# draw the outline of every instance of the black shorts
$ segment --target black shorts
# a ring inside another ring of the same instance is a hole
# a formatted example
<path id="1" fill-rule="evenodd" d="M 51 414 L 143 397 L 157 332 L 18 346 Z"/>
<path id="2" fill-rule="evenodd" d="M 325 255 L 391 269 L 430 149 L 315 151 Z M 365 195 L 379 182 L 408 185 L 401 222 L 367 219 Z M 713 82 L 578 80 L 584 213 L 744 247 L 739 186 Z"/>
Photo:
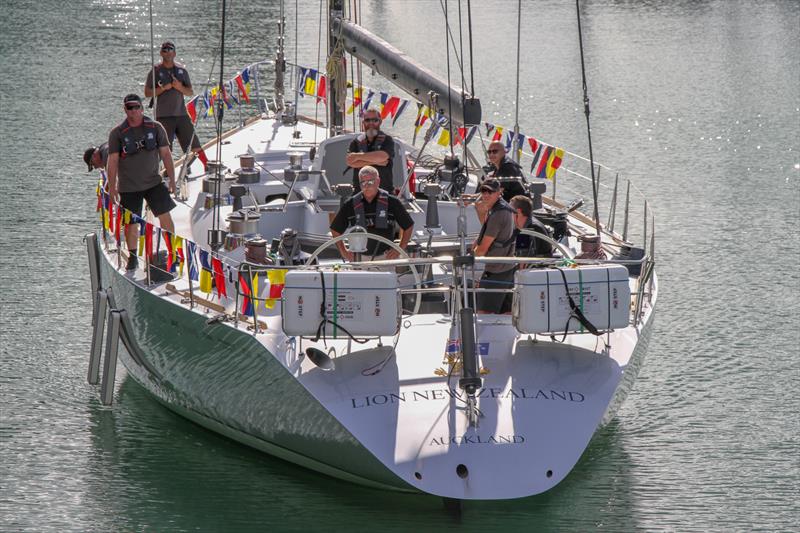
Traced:
<path id="1" fill-rule="evenodd" d="M 164 117 L 157 119 L 165 129 L 170 145 L 171 151 L 173 143 L 177 133 L 179 143 L 183 152 L 186 152 L 191 142 L 191 149 L 201 148 L 201 146 L 190 117 L 187 115 L 180 116 Z"/>
<path id="2" fill-rule="evenodd" d="M 511 312 L 513 293 L 487 292 L 488 293 L 477 292 L 477 310 L 489 313 L 500 314 Z M 513 288 L 515 268 L 509 270 L 497 273 L 484 271 L 480 281 L 480 288 L 495 289 L 509 289 Z"/>
<path id="3" fill-rule="evenodd" d="M 122 207 L 141 217 L 143 200 L 146 200 L 148 206 L 155 216 L 159 216 L 172 210 L 176 205 L 171 197 L 168 189 L 164 183 L 161 183 L 149 189 L 143 191 L 129 192 L 120 192 L 120 202 Z"/>

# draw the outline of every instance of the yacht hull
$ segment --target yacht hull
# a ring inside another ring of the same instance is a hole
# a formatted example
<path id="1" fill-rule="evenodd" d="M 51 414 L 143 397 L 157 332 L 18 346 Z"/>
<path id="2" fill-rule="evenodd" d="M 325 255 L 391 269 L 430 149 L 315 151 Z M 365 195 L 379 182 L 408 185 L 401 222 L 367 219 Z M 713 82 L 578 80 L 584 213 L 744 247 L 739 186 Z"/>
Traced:
<path id="1" fill-rule="evenodd" d="M 646 349 L 652 323 L 652 311 L 640 325 L 597 338 L 586 335 L 574 336 L 564 345 L 545 338 L 521 338 L 503 317 L 477 323 L 484 384 L 477 398 L 482 415 L 477 428 L 469 426 L 464 411 L 464 397 L 458 386 L 458 370 L 447 363 L 450 326 L 443 317 L 420 316 L 406 321 L 394 354 L 390 346 L 372 346 L 343 355 L 343 341 L 334 341 L 339 351 L 334 371 L 324 372 L 303 356 L 304 346 L 282 334 L 277 316 L 259 336 L 229 323 L 207 322 L 215 315 L 168 298 L 163 285 L 148 287 L 116 269 L 113 258 L 100 251 L 100 288 L 112 287 L 116 308 L 126 310 L 130 320 L 129 341 L 119 355 L 131 376 L 167 408 L 207 428 L 252 447 L 317 471 L 361 484 L 393 490 L 416 491 L 457 499 L 510 499 L 547 491 L 561 481 L 575 465 L 597 429 L 610 420 L 631 388 Z"/>

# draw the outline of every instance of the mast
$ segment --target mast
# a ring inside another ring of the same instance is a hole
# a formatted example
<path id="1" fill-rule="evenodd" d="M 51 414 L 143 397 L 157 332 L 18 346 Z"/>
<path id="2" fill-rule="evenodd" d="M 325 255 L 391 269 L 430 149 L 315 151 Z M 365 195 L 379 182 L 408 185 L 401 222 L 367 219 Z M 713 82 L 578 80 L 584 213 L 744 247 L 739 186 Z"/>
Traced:
<path id="1" fill-rule="evenodd" d="M 329 68 L 328 73 L 327 96 L 330 120 L 329 129 L 331 137 L 341 134 L 344 128 L 344 119 L 345 111 L 344 107 L 346 95 L 346 71 L 342 45 L 338 32 L 333 31 L 334 21 L 341 20 L 344 14 L 344 0 L 329 0 L 329 25 L 330 30 L 328 51 L 329 65 L 337 65 L 333 68 Z M 345 87 L 345 90 L 340 92 L 336 87 Z"/>

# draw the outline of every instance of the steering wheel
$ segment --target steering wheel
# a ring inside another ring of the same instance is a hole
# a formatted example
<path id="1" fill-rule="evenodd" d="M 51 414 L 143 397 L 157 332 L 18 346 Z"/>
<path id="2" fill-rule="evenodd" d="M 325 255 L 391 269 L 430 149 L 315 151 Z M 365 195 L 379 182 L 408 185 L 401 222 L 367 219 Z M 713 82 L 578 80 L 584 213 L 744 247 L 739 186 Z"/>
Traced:
<path id="1" fill-rule="evenodd" d="M 531 236 L 535 238 L 543 240 L 556 247 L 561 251 L 565 258 L 572 259 L 574 258 L 575 254 L 573 251 L 559 242 L 548 236 L 534 231 L 530 229 L 526 228 L 520 230 L 520 233 Z"/>
<path id="2" fill-rule="evenodd" d="M 347 230 L 344 234 L 332 238 L 320 245 L 310 256 L 305 263 L 304 267 L 319 266 L 313 264 L 319 254 L 333 245 L 347 238 L 355 231 L 363 232 L 363 234 L 368 240 L 371 239 L 385 244 L 399 252 L 401 258 L 407 259 L 411 259 L 408 255 L 402 248 L 392 241 L 381 236 L 368 233 L 361 226 L 353 226 Z M 416 268 L 413 264 L 407 264 L 415 280 L 415 288 L 421 290 L 422 281 Z M 417 292 L 413 312 L 413 314 L 417 314 L 421 305 L 422 292 Z"/>

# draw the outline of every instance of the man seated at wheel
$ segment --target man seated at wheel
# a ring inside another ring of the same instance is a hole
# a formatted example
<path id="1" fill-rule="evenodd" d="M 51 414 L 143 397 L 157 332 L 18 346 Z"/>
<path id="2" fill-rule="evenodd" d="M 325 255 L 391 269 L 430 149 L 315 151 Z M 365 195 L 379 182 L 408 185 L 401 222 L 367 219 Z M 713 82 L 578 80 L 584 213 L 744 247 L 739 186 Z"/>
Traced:
<path id="1" fill-rule="evenodd" d="M 393 240 L 397 226 L 401 229 L 399 248 L 405 249 L 413 232 L 413 220 L 399 199 L 379 187 L 379 172 L 375 167 L 365 166 L 357 173 L 361 191 L 350 198 L 340 208 L 330 226 L 333 237 L 341 236 L 350 226 L 361 226 L 369 233 Z M 385 244 L 374 239 L 369 239 L 367 245 L 367 256 L 377 259 L 394 259 L 399 256 L 399 252 Z M 336 243 L 342 257 L 348 261 L 352 261 L 355 255 L 346 249 L 343 240 Z"/>
<path id="2" fill-rule="evenodd" d="M 547 227 L 533 215 L 533 205 L 532 201 L 529 197 L 522 195 L 517 195 L 511 199 L 510 204 L 514 211 L 514 219 L 517 230 L 529 229 L 536 233 L 541 234 L 547 237 L 552 237 Z M 525 234 L 518 231 L 516 238 L 515 252 L 518 257 L 552 257 L 552 245 L 544 239 L 540 239 L 528 234 Z"/>
<path id="3" fill-rule="evenodd" d="M 504 143 L 498 140 L 490 142 L 487 148 L 488 165 L 484 168 L 487 178 L 518 178 L 522 180 L 523 172 L 521 166 L 506 155 L 506 149 Z M 524 195 L 526 191 L 520 181 L 511 179 L 507 180 L 500 179 L 503 190 L 503 198 L 507 203 L 514 196 L 522 194 Z"/>

